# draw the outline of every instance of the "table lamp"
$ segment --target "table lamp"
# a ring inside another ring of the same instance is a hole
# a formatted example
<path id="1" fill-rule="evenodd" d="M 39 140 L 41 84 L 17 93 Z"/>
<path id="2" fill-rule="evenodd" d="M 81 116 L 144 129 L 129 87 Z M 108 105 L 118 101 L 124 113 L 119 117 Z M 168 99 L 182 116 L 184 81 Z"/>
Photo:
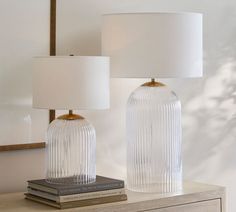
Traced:
<path id="1" fill-rule="evenodd" d="M 126 126 L 127 152 L 127 187 L 131 190 L 143 192 L 157 192 L 162 193 L 180 191 L 182 186 L 181 133 L 182 135 L 181 120 L 181 105 L 179 100 L 175 93 L 167 86 L 160 82 L 155 80 L 155 78 L 198 77 L 202 76 L 202 15 L 195 13 L 122 13 L 120 14 L 108 14 L 103 16 L 102 33 L 102 54 L 110 57 L 111 67 L 111 76 L 119 78 L 151 78 L 151 81 L 144 84 L 131 93 L 127 103 Z"/>
<path id="2" fill-rule="evenodd" d="M 91 183 L 96 180 L 96 136 L 94 127 L 83 117 L 79 115 L 73 114 L 72 110 L 76 109 L 83 110 L 107 109 L 109 106 L 109 58 L 97 56 L 49 56 L 47 57 L 38 57 L 34 58 L 33 84 L 33 107 L 36 108 L 69 110 L 68 114 L 60 116 L 50 123 L 47 131 L 46 140 L 47 170 L 46 179 L 49 183 L 70 184 L 82 184 Z"/>

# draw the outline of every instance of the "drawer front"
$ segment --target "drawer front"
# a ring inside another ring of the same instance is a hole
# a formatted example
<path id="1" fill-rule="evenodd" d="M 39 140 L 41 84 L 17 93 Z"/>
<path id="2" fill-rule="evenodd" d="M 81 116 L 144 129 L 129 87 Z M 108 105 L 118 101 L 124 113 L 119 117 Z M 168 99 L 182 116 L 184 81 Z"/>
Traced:
<path id="1" fill-rule="evenodd" d="M 159 209 L 148 210 L 148 212 L 222 212 L 221 209 L 221 203 L 220 199 L 214 199 L 216 200 L 212 200 L 199 202 L 188 204 L 176 206 Z"/>

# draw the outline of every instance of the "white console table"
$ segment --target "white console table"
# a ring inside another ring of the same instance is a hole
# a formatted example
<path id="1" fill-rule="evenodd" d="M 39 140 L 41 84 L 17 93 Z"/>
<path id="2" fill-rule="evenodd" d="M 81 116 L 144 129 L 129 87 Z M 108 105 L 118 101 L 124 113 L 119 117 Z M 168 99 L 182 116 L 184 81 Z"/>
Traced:
<path id="1" fill-rule="evenodd" d="M 85 212 L 135 212 L 139 211 L 160 212 L 225 212 L 225 189 L 222 187 L 191 182 L 185 182 L 182 191 L 177 193 L 160 194 L 148 193 L 139 193 L 135 192 L 127 191 L 128 199 L 127 201 L 91 206 L 62 210 L 66 212 L 72 211 Z M 11 193 L 7 194 L 0 194 L 0 211 L 7 212 L 24 212 L 35 211 L 39 212 L 54 211 L 61 211 L 48 206 L 37 203 L 24 199 L 23 193 Z"/>

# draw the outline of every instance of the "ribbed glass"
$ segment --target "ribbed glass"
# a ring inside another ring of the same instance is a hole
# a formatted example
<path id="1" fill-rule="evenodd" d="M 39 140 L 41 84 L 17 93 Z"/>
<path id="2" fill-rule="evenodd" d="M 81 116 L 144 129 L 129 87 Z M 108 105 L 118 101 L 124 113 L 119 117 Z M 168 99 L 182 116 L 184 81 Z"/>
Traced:
<path id="1" fill-rule="evenodd" d="M 181 125 L 181 105 L 175 93 L 173 92 L 166 86 L 155 87 L 141 86 L 134 91 L 128 99 L 127 108 L 127 169 L 128 179 L 127 183 L 128 189 L 143 192 L 159 192 L 159 193 L 174 192 L 182 189 L 182 171 L 181 148 L 181 136 L 182 132 Z"/>
<path id="2" fill-rule="evenodd" d="M 46 146 L 47 162 L 47 172 L 46 177 L 47 181 L 51 183 L 74 184 L 84 184 L 94 182 L 96 178 L 96 140 L 95 129 L 89 122 L 84 119 L 72 120 L 65 120 L 55 119 L 49 126 L 47 133 L 47 142 Z"/>

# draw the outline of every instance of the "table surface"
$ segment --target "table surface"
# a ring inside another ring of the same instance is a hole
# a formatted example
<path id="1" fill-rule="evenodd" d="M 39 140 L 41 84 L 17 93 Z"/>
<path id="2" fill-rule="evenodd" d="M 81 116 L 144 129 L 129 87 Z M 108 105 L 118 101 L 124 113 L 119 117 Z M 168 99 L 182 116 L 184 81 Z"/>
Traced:
<path id="1" fill-rule="evenodd" d="M 66 212 L 69 211 L 86 211 L 90 212 L 111 211 L 128 211 L 145 210 L 155 208 L 160 208 L 196 202 L 216 199 L 220 198 L 224 198 L 225 191 L 224 187 L 216 186 L 193 182 L 183 182 L 183 190 L 179 192 L 173 193 L 160 194 L 156 193 L 146 193 L 132 192 L 127 189 L 128 200 L 116 203 L 111 203 L 99 205 L 68 209 L 62 210 Z M 24 199 L 24 192 L 19 192 L 15 193 L 0 194 L 0 211 L 9 212 L 15 211 L 19 212 L 36 211 L 40 212 L 51 211 L 56 211 L 60 210 L 52 207 L 31 201 Z"/>

